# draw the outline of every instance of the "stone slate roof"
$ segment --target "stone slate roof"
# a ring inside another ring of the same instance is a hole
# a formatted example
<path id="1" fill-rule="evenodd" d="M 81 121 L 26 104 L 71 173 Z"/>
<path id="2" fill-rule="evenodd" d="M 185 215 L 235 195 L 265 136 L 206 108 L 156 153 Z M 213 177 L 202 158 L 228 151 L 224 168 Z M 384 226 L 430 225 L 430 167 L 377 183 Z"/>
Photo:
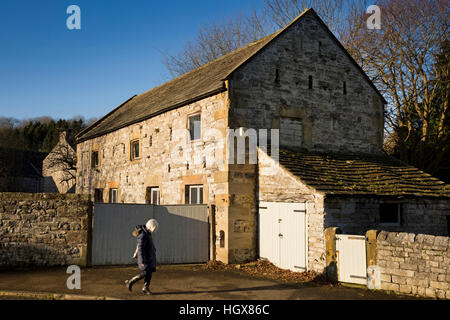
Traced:
<path id="1" fill-rule="evenodd" d="M 91 126 L 79 134 L 78 141 L 82 141 L 114 131 L 131 124 L 140 122 L 151 117 L 212 95 L 226 90 L 224 84 L 224 80 L 234 69 L 252 56 L 278 34 L 278 32 L 261 39 L 237 50 L 194 70 L 151 90 L 139 95 L 133 97 Z"/>
<path id="2" fill-rule="evenodd" d="M 134 96 L 77 135 L 77 143 L 88 140 L 114 131 L 135 123 L 140 122 L 162 113 L 202 99 L 226 90 L 224 80 L 228 79 L 232 73 L 247 62 L 274 39 L 307 14 L 311 14 L 315 17 L 343 51 L 368 82 L 386 103 L 382 95 L 365 73 L 340 43 L 313 9 L 306 9 L 288 25 L 276 32 L 213 61 L 164 84 L 139 95 Z"/>
<path id="3" fill-rule="evenodd" d="M 352 155 L 325 154 L 294 152 L 288 150 L 280 149 L 280 164 L 307 185 L 328 195 L 356 195 L 391 196 L 438 197 L 450 198 L 450 186 L 426 173 L 388 156 Z"/>

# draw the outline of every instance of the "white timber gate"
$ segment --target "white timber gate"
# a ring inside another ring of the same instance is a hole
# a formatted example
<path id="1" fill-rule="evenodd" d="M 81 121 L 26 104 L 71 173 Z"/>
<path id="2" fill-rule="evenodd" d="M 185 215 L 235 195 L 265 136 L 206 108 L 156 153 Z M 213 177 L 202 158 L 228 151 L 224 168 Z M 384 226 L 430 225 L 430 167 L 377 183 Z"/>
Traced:
<path id="1" fill-rule="evenodd" d="M 365 236 L 355 235 L 348 235 L 336 234 L 336 248 L 338 272 L 338 281 L 342 282 L 360 284 L 367 284 L 366 249 L 366 241 Z"/>
<path id="2" fill-rule="evenodd" d="M 136 248 L 136 239 L 131 234 L 135 226 L 144 225 L 150 219 L 156 219 L 159 223 L 159 230 L 152 236 L 156 249 L 157 264 L 164 264 L 201 263 L 209 260 L 209 233 L 208 210 L 207 205 L 168 205 L 160 206 L 145 204 L 103 204 L 95 203 L 93 218 L 92 265 L 96 266 L 103 265 L 127 265 L 136 263 L 132 256 Z"/>
<path id="3" fill-rule="evenodd" d="M 260 257 L 265 258 L 280 268 L 298 272 L 307 271 L 308 265 L 307 216 L 305 203 L 260 202 L 259 207 L 259 243 Z"/>

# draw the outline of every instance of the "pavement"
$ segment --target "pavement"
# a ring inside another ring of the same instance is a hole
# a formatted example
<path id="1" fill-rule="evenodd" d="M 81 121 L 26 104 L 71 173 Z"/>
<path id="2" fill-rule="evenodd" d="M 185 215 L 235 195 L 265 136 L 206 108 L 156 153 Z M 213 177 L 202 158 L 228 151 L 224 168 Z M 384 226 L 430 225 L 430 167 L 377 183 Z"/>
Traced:
<path id="1" fill-rule="evenodd" d="M 334 286 L 310 282 L 298 284 L 267 279 L 250 275 L 240 271 L 208 270 L 202 265 L 173 265 L 169 266 L 158 266 L 157 272 L 153 274 L 151 288 L 153 295 L 145 296 L 141 293 L 142 281 L 133 286 L 133 292 L 129 292 L 123 282 L 137 274 L 139 270 L 135 267 L 97 267 L 81 269 L 81 290 L 69 290 L 65 284 L 70 274 L 66 274 L 67 268 L 51 268 L 42 270 L 5 271 L 0 273 L 0 299 L 30 299 L 43 300 L 47 299 L 66 300 L 79 300 L 83 299 L 94 300 L 104 299 L 159 300 L 380 300 L 417 299 L 410 296 L 403 296 L 365 289 L 338 285 Z"/>

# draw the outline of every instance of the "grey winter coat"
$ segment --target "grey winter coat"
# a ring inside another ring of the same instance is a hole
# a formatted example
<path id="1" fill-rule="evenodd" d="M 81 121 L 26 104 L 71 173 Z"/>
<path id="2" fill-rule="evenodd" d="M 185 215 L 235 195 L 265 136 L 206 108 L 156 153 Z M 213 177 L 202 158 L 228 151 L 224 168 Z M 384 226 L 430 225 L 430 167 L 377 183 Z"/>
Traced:
<path id="1" fill-rule="evenodd" d="M 145 226 L 139 226 L 140 230 L 137 237 L 138 259 L 138 265 L 139 269 L 143 271 L 145 270 L 153 272 L 157 271 L 156 270 L 156 249 L 154 245 L 151 233 L 147 230 Z"/>

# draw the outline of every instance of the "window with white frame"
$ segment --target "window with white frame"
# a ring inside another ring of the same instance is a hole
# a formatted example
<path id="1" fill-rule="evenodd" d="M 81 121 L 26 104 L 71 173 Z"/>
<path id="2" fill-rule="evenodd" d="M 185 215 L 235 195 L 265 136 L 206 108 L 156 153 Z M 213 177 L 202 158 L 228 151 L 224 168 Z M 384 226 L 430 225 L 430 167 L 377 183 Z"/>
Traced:
<path id="1" fill-rule="evenodd" d="M 109 203 L 118 203 L 118 190 L 117 188 L 113 188 L 109 190 Z"/>
<path id="2" fill-rule="evenodd" d="M 190 186 L 186 186 L 187 192 L 186 191 L 187 199 L 187 203 L 190 204 L 203 204 L 203 185 L 188 185 Z"/>
<path id="3" fill-rule="evenodd" d="M 402 208 L 402 204 L 400 203 L 383 203 L 381 204 L 380 205 L 380 224 L 388 226 L 400 226 L 401 224 Z"/>
<path id="4" fill-rule="evenodd" d="M 159 187 L 148 187 L 147 190 L 147 203 L 155 205 L 159 205 L 160 203 L 160 191 Z"/>

